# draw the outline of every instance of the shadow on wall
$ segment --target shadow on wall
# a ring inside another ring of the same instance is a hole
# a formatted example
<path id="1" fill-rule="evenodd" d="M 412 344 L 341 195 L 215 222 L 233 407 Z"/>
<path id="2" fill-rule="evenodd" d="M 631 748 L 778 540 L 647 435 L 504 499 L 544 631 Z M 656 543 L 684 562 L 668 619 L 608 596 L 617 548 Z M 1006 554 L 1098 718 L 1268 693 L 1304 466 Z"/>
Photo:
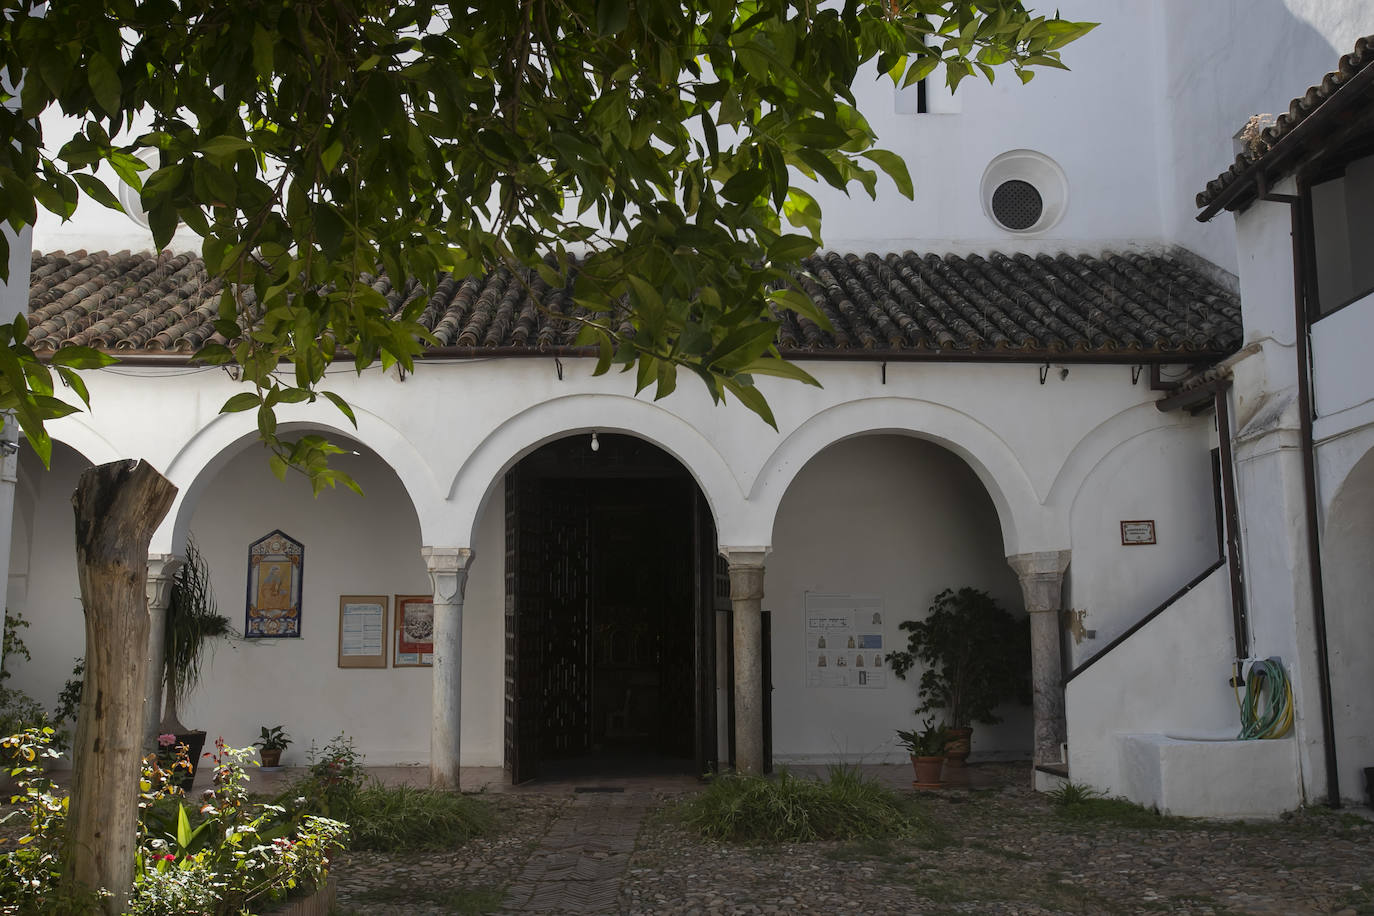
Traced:
<path id="1" fill-rule="evenodd" d="M 1253 114 L 1285 112 L 1289 102 L 1335 68 L 1341 55 L 1349 52 L 1360 35 L 1372 30 L 1364 0 L 1168 0 L 1165 16 L 1162 78 L 1166 89 L 1162 123 L 1170 132 L 1168 158 L 1173 168 L 1174 188 L 1165 195 L 1174 210 L 1170 236 L 1232 272 L 1236 271 L 1233 226 L 1229 220 L 1212 222 L 1207 228 L 1194 223 L 1193 196 L 1235 159 L 1232 137 Z"/>
<path id="2" fill-rule="evenodd" d="M 1359 460 L 1338 490 L 1328 512 L 1323 537 L 1324 550 L 1323 573 L 1331 662 L 1333 711 L 1342 799 L 1359 804 L 1365 803 L 1364 768 L 1374 766 L 1374 704 L 1369 703 L 1369 690 L 1374 681 L 1374 630 L 1369 621 L 1369 596 L 1374 590 L 1374 567 L 1368 562 L 1374 539 L 1374 450 Z"/>

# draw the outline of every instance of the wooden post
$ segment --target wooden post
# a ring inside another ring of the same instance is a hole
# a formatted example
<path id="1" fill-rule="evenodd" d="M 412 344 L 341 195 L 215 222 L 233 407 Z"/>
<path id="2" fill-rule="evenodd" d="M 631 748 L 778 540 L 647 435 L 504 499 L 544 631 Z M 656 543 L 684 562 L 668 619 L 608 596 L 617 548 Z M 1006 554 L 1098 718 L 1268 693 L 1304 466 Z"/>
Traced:
<path id="1" fill-rule="evenodd" d="M 73 749 L 74 771 L 68 821 L 68 862 L 64 880 L 74 892 L 106 890 L 111 894 L 101 902 L 105 913 L 123 913 L 132 883 L 138 809 L 138 787 L 143 727 L 149 622 L 146 592 L 149 540 L 171 506 L 177 489 L 148 463 L 129 460 L 97 466 L 82 473 L 72 499 L 75 515 L 77 565 L 86 632 L 86 675 Z"/>

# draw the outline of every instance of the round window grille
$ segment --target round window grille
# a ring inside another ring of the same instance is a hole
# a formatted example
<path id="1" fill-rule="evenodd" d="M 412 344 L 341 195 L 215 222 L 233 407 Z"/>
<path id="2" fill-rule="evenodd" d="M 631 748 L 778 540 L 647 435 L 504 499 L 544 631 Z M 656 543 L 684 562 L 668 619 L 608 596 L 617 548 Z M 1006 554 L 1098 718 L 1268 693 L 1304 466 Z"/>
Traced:
<path id="1" fill-rule="evenodd" d="M 1041 195 L 1035 186 L 1024 180 L 1012 179 L 1002 183 L 992 192 L 991 209 L 996 220 L 1008 229 L 1018 231 L 1028 229 L 1040 220 L 1044 207 Z"/>

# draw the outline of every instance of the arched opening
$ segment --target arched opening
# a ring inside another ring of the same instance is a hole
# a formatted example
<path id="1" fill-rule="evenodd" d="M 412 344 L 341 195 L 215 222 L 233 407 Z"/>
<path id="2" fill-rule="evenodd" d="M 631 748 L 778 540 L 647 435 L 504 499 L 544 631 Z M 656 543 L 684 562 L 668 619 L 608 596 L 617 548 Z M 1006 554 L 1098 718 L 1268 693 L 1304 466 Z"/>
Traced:
<path id="1" fill-rule="evenodd" d="M 1374 684 L 1374 627 L 1370 626 L 1369 596 L 1374 592 L 1374 565 L 1369 562 L 1374 546 L 1374 450 L 1359 459 L 1336 494 L 1327 515 L 1323 538 L 1323 579 L 1328 631 L 1334 732 L 1336 737 L 1341 798 L 1357 804 L 1365 799 L 1364 770 L 1374 766 L 1374 706 L 1369 699 L 1370 686 Z"/>
<path id="2" fill-rule="evenodd" d="M 917 727 L 919 668 L 900 681 L 887 668 L 887 654 L 908 644 L 900 622 L 922 618 L 939 591 L 970 586 L 987 592 L 1014 615 L 1024 614 L 1019 584 L 1004 555 L 1002 530 L 992 498 L 969 464 L 945 447 L 909 434 L 878 433 L 848 438 L 821 449 L 802 466 L 783 494 L 775 520 L 763 602 L 772 617 L 772 743 L 775 760 L 786 763 L 905 761 L 905 753 L 894 742 L 894 730 Z M 1031 710 L 1011 705 L 1000 725 L 974 727 L 974 759 L 1025 758 L 1031 749 Z M 819 619 L 828 618 L 836 629 L 826 630 Z"/>
<path id="3" fill-rule="evenodd" d="M 247 606 L 256 596 L 251 583 L 250 545 L 278 529 L 302 546 L 298 635 L 221 641 L 179 716 L 188 728 L 200 728 L 238 748 L 250 744 L 263 726 L 281 725 L 294 741 L 282 757 L 286 766 L 306 765 L 312 752 L 343 733 L 372 767 L 426 761 L 430 745 L 430 668 L 396 666 L 394 644 L 397 596 L 426 596 L 433 590 L 422 558 L 419 520 L 400 478 L 383 458 L 364 444 L 329 431 L 330 440 L 347 452 L 331 457 L 331 465 L 351 475 L 363 489 L 362 497 L 341 486 L 314 494 L 306 477 L 293 472 L 280 482 L 268 467 L 267 454 L 250 436 L 226 446 L 194 479 L 194 500 L 184 505 L 185 527 L 208 563 L 218 607 L 240 634 L 246 633 Z M 387 603 L 388 613 L 384 665 L 373 668 L 342 667 L 339 661 L 343 653 L 341 599 L 345 596 L 374 596 Z"/>
<path id="4" fill-rule="evenodd" d="M 729 604 L 720 591 L 715 526 L 703 495 L 689 472 L 671 455 L 649 442 L 627 435 L 569 436 L 544 445 L 519 461 L 505 477 L 506 549 L 506 764 L 515 783 L 539 777 L 572 778 L 650 772 L 703 772 L 716 766 L 716 615 Z"/>
<path id="5" fill-rule="evenodd" d="M 7 686 L 24 691 L 51 710 L 66 679 L 71 677 L 75 659 L 85 655 L 85 629 L 77 574 L 73 517 L 71 498 L 81 474 L 93 465 L 85 456 L 63 442 L 54 440 L 50 466 L 46 469 L 27 443 L 21 443 L 18 459 L 6 602 L 8 613 L 21 615 L 29 625 L 18 632 L 31 656 L 29 661 L 11 657 L 6 664 L 14 679 Z"/>

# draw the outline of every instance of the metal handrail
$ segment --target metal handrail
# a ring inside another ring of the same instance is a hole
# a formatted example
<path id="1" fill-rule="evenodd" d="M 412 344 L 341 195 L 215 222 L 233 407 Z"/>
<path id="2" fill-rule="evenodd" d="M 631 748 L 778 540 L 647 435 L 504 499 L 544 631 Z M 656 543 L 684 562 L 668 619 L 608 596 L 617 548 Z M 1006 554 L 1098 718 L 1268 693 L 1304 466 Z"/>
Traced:
<path id="1" fill-rule="evenodd" d="M 1226 564 L 1225 556 L 1217 560 L 1188 583 L 1085 661 L 1076 667 L 1065 676 L 1063 684 L 1067 684 L 1102 658 L 1110 653 L 1193 589 Z"/>

